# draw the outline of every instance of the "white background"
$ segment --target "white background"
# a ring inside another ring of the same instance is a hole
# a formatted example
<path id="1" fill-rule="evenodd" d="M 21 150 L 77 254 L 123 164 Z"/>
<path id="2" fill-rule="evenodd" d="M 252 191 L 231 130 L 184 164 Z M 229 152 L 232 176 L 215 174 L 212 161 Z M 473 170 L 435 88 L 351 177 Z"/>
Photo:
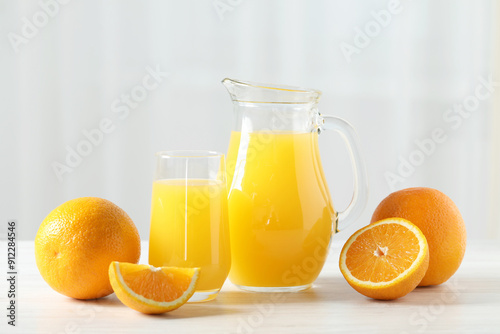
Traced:
<path id="1" fill-rule="evenodd" d="M 499 1 L 402 1 L 384 26 L 376 23 L 373 12 L 387 11 L 389 1 L 271 1 L 267 0 L 175 1 L 73 1 L 61 6 L 44 24 L 39 1 L 2 1 L 0 5 L 0 133 L 1 163 L 0 220 L 18 219 L 21 239 L 33 239 L 42 220 L 55 207 L 68 200 L 83 196 L 96 196 L 109 199 L 127 211 L 138 227 L 142 239 L 148 239 L 151 187 L 155 151 L 174 149 L 206 149 L 226 151 L 232 124 L 232 107 L 229 97 L 220 81 L 226 77 L 262 82 L 310 87 L 323 90 L 320 112 L 345 118 L 357 129 L 368 168 L 370 183 L 369 202 L 362 218 L 337 237 L 346 238 L 356 229 L 367 224 L 375 207 L 392 189 L 386 179 L 387 172 L 396 173 L 400 159 L 408 159 L 418 149 L 414 141 L 428 138 L 434 129 L 442 128 L 448 137 L 394 188 L 427 186 L 439 189 L 451 197 L 463 213 L 470 239 L 500 238 L 500 144 L 499 87 L 486 99 L 455 130 L 442 118 L 447 110 L 473 96 L 481 78 L 499 81 Z M 342 210 L 348 204 L 352 190 L 352 177 L 346 149 L 337 134 L 325 133 L 321 138 L 322 157 L 336 208 Z M 104 118 L 112 119 L 114 127 L 81 163 L 59 181 L 52 167 L 54 162 L 65 163 L 68 147 L 75 149 L 85 138 L 81 131 L 95 129 Z M 141 84 L 148 68 L 158 67 L 170 75 L 123 119 L 111 109 L 114 101 Z M 348 61 L 341 50 L 342 42 L 355 46 L 357 30 L 374 29 L 368 45 L 359 48 Z M 40 20 L 38 30 L 15 47 L 11 41 L 14 35 L 21 36 L 27 21 Z M 222 12 L 214 6 L 222 2 L 232 9 Z"/>

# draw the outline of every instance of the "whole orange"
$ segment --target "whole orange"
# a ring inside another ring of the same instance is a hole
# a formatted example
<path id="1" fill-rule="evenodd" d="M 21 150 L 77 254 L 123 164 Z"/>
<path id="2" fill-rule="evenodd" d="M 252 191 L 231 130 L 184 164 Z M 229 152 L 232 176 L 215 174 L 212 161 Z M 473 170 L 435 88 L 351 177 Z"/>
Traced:
<path id="1" fill-rule="evenodd" d="M 108 200 L 94 197 L 83 197 L 68 201 L 53 210 L 44 220 L 39 228 L 35 240 L 35 251 L 36 263 L 42 277 L 56 291 L 67 296 L 79 299 L 93 299 L 103 297 L 113 292 L 108 275 L 108 269 L 111 261 L 117 261 L 137 263 L 140 256 L 140 238 L 136 227 L 130 217 L 120 208 Z"/>
<path id="2" fill-rule="evenodd" d="M 446 282 L 458 269 L 465 254 L 466 242 L 466 231 L 463 219 L 457 207 L 449 197 L 436 189 L 419 187 L 421 188 L 410 188 L 394 192 L 384 199 L 376 209 L 370 221 L 373 223 L 386 218 L 398 217 L 406 219 L 416 225 L 423 233 L 427 240 L 429 248 L 429 267 L 419 286 L 437 285 Z"/>

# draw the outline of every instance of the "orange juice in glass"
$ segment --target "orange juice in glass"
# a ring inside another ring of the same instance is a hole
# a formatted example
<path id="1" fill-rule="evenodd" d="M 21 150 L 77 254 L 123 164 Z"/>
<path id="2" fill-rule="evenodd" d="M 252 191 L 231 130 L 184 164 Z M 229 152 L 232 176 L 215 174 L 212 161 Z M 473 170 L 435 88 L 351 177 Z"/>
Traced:
<path id="1" fill-rule="evenodd" d="M 224 155 L 215 152 L 193 151 L 175 151 L 171 152 L 159 152 L 158 156 L 157 176 L 153 184 L 149 252 L 149 263 L 154 266 L 199 267 L 201 270 L 196 292 L 189 302 L 210 300 L 215 298 L 227 277 L 231 262 L 230 258 L 226 185 L 224 163 Z"/>

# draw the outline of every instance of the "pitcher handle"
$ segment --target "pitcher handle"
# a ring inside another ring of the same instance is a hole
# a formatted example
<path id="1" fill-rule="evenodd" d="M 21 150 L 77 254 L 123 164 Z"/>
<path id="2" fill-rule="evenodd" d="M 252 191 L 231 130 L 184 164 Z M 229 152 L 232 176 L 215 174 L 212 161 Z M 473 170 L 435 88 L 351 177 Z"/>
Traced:
<path id="1" fill-rule="evenodd" d="M 353 127 L 346 120 L 332 116 L 318 114 L 319 118 L 319 130 L 333 130 L 339 133 L 347 145 L 353 169 L 354 183 L 354 187 L 352 199 L 347 208 L 343 211 L 338 213 L 338 218 L 337 223 L 333 232 L 336 233 L 346 228 L 359 218 L 366 205 L 368 196 L 368 179 L 365 164 L 361 154 L 359 142 L 357 134 Z"/>

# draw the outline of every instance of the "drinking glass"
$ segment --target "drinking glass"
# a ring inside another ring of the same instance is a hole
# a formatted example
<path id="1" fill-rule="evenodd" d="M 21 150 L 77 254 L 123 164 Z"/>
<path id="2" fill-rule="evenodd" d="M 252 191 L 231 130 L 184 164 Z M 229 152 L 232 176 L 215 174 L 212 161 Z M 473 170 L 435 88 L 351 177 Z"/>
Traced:
<path id="1" fill-rule="evenodd" d="M 216 297 L 228 275 L 231 263 L 228 224 L 227 196 L 224 154 L 210 151 L 165 151 L 156 154 L 157 161 L 155 177 L 153 183 L 149 251 L 149 263 L 154 266 L 197 267 L 201 269 L 196 291 L 189 301 L 195 302 L 212 300 Z"/>

